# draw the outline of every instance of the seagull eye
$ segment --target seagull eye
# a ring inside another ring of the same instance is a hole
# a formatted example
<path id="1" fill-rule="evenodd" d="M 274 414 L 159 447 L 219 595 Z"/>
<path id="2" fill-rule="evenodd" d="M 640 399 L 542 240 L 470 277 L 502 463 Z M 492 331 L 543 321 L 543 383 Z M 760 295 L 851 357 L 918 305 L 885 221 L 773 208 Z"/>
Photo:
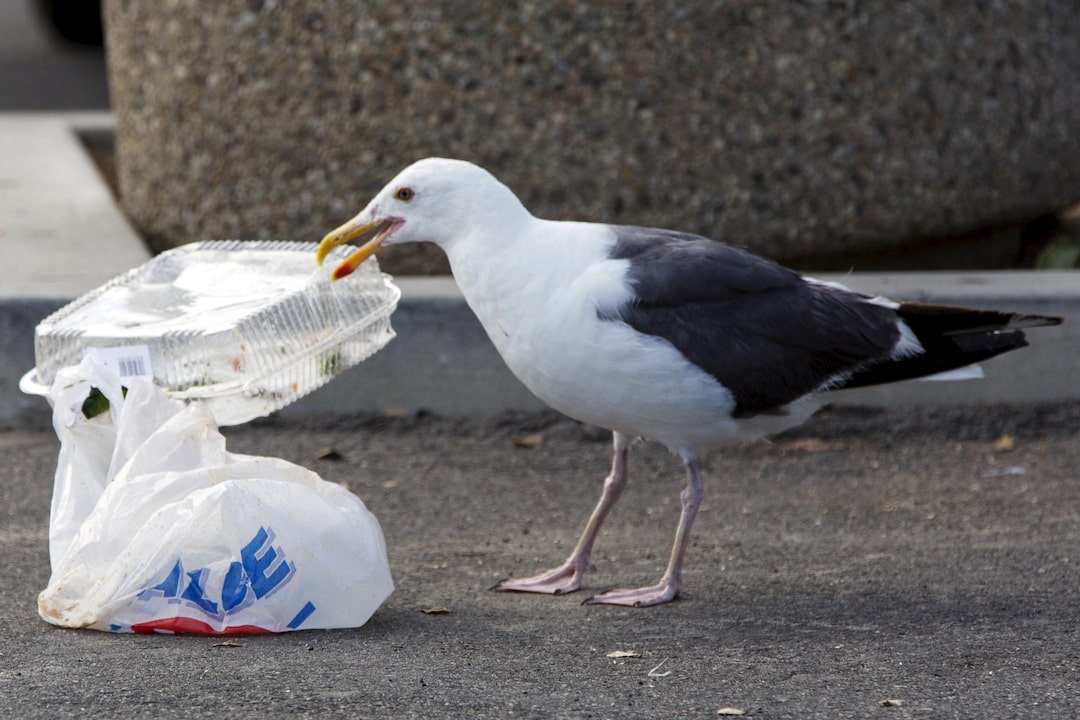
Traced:
<path id="1" fill-rule="evenodd" d="M 415 194 L 415 193 L 410 187 L 400 187 L 395 193 L 395 198 L 400 201 L 404 202 L 408 202 L 412 200 Z"/>

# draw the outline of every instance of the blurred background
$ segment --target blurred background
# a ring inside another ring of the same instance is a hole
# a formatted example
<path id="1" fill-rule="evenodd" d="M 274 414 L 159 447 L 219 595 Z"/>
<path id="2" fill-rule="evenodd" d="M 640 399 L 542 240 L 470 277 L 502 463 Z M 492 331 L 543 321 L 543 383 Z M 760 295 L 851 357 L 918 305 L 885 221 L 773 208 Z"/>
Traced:
<path id="1" fill-rule="evenodd" d="M 109 106 L 107 77 L 102 40 L 100 3 L 95 0 L 0 0 L 0 111 L 106 110 Z"/>
<path id="2" fill-rule="evenodd" d="M 869 11 L 855 3 L 663 4 L 566 3 L 560 11 L 527 1 L 462 9 L 449 2 L 406 11 L 394 3 L 336 0 L 308 9 L 253 0 L 242 7 L 165 5 L 107 0 L 114 91 L 111 103 L 102 27 L 102 3 L 97 0 L 0 0 L 0 111 L 114 111 L 115 133 L 83 138 L 136 226 L 154 250 L 210 237 L 313 237 L 354 211 L 396 170 L 424 154 L 445 154 L 474 160 L 497 172 L 538 215 L 674 227 L 741 244 L 805 270 L 1072 268 L 1080 264 L 1075 131 L 1079 86 L 1069 68 L 1077 50 L 1077 11 L 1055 0 L 1027 9 L 994 1 L 954 12 L 917 0 Z M 413 246 L 385 256 L 390 269 L 404 275 L 447 272 L 442 255 Z M 703 51 L 709 59 L 682 72 Z"/>

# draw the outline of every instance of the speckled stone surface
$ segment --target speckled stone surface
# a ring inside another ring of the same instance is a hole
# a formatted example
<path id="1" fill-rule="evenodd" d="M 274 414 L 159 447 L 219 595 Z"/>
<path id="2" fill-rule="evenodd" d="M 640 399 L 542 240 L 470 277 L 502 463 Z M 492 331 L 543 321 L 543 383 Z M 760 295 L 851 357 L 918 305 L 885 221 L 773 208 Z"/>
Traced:
<path id="1" fill-rule="evenodd" d="M 116 123 L 119 180 L 124 206 L 155 247 L 226 237 L 314 240 L 358 211 L 393 174 L 412 161 L 431 154 L 464 158 L 484 165 L 510 186 L 536 215 L 678 228 L 741 244 L 792 263 L 819 253 L 852 253 L 1020 222 L 1080 201 L 1080 4 L 1073 0 L 866 3 L 837 1 L 555 2 L 414 3 L 332 0 L 317 3 L 105 0 L 110 76 Z M 386 256 L 384 265 L 398 274 L 442 267 L 436 250 Z"/>

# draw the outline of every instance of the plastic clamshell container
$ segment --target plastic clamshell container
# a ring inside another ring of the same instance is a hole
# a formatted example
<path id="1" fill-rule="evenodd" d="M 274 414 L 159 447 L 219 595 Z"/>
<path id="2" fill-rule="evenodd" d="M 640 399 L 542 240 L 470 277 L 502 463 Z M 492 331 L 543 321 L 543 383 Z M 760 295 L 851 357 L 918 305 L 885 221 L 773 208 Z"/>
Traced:
<path id="1" fill-rule="evenodd" d="M 235 425 L 269 414 L 293 402 L 375 353 L 395 336 L 389 321 L 401 292 L 371 259 L 346 278 L 331 283 L 330 271 L 354 249 L 346 247 L 334 249 L 321 269 L 314 265 L 316 243 L 256 241 L 213 241 L 189 244 L 168 251 L 74 301 L 44 319 L 35 330 L 35 368 L 23 381 L 24 391 L 47 391 L 59 369 L 80 362 L 86 349 L 147 346 L 153 381 L 178 399 L 204 401 L 220 425 Z"/>

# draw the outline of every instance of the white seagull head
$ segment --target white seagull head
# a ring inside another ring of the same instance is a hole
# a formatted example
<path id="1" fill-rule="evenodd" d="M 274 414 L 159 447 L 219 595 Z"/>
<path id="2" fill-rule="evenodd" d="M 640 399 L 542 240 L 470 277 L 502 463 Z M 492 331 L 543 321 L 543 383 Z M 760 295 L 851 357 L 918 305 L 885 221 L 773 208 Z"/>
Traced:
<path id="1" fill-rule="evenodd" d="M 410 242 L 432 242 L 444 248 L 464 238 L 481 236 L 476 230 L 486 227 L 505 227 L 513 221 L 532 217 L 511 190 L 483 168 L 465 161 L 442 158 L 425 158 L 407 167 L 379 192 L 357 216 L 326 235 L 318 246 L 317 260 L 320 265 L 332 249 L 350 240 L 374 232 L 373 236 L 336 268 L 332 276 L 335 280 L 350 274 L 369 257 L 386 245 Z"/>

